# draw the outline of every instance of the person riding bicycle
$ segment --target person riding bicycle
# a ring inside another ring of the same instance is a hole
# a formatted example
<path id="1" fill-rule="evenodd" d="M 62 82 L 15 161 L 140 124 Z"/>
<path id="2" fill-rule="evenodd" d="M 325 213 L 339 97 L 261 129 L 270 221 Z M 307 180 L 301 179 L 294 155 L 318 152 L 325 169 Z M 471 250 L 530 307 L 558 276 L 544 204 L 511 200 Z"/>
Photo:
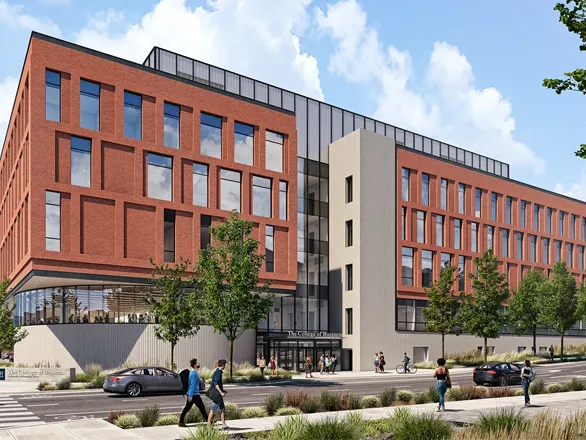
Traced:
<path id="1" fill-rule="evenodd" d="M 407 353 L 404 353 L 403 364 L 405 372 L 410 372 L 409 367 L 410 358 L 407 355 Z"/>

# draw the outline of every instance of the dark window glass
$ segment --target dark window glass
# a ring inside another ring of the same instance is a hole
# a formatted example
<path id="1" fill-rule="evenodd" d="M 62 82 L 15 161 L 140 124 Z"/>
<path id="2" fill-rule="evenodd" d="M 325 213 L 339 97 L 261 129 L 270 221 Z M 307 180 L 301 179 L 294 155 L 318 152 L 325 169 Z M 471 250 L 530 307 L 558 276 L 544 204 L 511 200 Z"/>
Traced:
<path id="1" fill-rule="evenodd" d="M 79 186 L 90 187 L 91 185 L 91 141 L 87 139 L 75 137 L 71 136 L 70 171 L 71 184 Z"/>
<path id="2" fill-rule="evenodd" d="M 180 106 L 164 102 L 164 145 L 171 148 L 178 149 L 180 148 Z"/>
<path id="3" fill-rule="evenodd" d="M 562 245 L 561 241 L 555 240 L 555 262 L 559 262 L 561 259 L 561 249 Z"/>
<path id="4" fill-rule="evenodd" d="M 46 119 L 51 121 L 60 122 L 60 107 L 61 103 L 60 94 L 60 83 L 61 77 L 60 73 L 48 70 L 46 70 Z"/>
<path id="5" fill-rule="evenodd" d="M 440 267 L 443 271 L 443 269 L 448 267 L 451 265 L 451 261 L 452 255 L 447 253 L 441 253 L 440 257 L 441 259 L 440 263 Z"/>
<path id="6" fill-rule="evenodd" d="M 422 259 L 422 277 L 421 279 L 422 283 L 422 287 L 431 287 L 432 281 L 433 255 L 432 251 L 426 250 L 421 251 Z"/>
<path id="7" fill-rule="evenodd" d="M 490 226 L 487 226 L 487 249 L 493 249 L 494 251 L 494 227 Z"/>
<path id="8" fill-rule="evenodd" d="M 425 243 L 425 212 L 421 211 L 417 211 L 417 242 L 421 243 Z"/>
<path id="9" fill-rule="evenodd" d="M 353 224 L 352 220 L 349 220 L 345 222 L 346 242 L 346 247 L 351 247 L 353 244 Z"/>
<path id="10" fill-rule="evenodd" d="M 491 220 L 496 222 L 497 218 L 497 211 L 498 195 L 495 193 L 491 193 Z"/>
<path id="11" fill-rule="evenodd" d="M 463 256 L 459 256 L 458 259 L 458 289 L 462 292 L 465 288 L 465 257 Z"/>
<path id="12" fill-rule="evenodd" d="M 560 212 L 559 215 L 559 235 L 562 236 L 564 235 L 564 226 L 565 214 L 564 212 Z"/>
<path id="13" fill-rule="evenodd" d="M 570 236 L 572 239 L 576 239 L 575 238 L 576 220 L 577 216 L 573 214 L 571 216 L 570 232 Z"/>
<path id="14" fill-rule="evenodd" d="M 536 243 L 537 237 L 533 235 L 530 235 L 530 258 L 532 262 L 536 262 Z"/>
<path id="15" fill-rule="evenodd" d="M 409 201 L 409 191 L 410 173 L 408 169 L 404 168 L 402 170 L 402 200 L 405 201 Z"/>
<path id="16" fill-rule="evenodd" d="M 525 201 L 521 201 L 520 206 L 520 225 L 521 227 L 525 227 L 526 219 L 526 203 Z"/>
<path id="17" fill-rule="evenodd" d="M 517 237 L 517 259 L 523 259 L 523 235 L 520 231 L 516 233 Z"/>
<path id="18" fill-rule="evenodd" d="M 253 176 L 253 215 L 256 215 L 266 217 L 271 217 L 272 209 L 272 184 L 271 179 L 257 176 Z"/>
<path id="19" fill-rule="evenodd" d="M 502 229 L 502 256 L 504 257 L 508 257 L 508 253 L 509 235 L 509 231 L 505 229 Z"/>
<path id="20" fill-rule="evenodd" d="M 222 119 L 223 118 L 203 113 L 200 114 L 200 154 L 218 158 L 222 158 Z"/>
<path id="21" fill-rule="evenodd" d="M 353 309 L 351 308 L 347 308 L 345 309 L 346 315 L 346 334 L 351 335 L 353 334 Z"/>
<path id="22" fill-rule="evenodd" d="M 584 269 L 584 246 L 580 245 L 578 245 L 579 253 L 579 262 L 578 260 L 579 265 L 579 269 L 582 270 Z"/>
<path id="23" fill-rule="evenodd" d="M 464 214 L 465 206 L 465 185 L 463 184 L 459 184 L 458 187 L 458 211 L 460 214 Z"/>
<path id="24" fill-rule="evenodd" d="M 538 231 L 539 229 L 539 207 L 538 205 L 534 205 L 534 213 L 533 226 L 534 230 Z"/>
<path id="25" fill-rule="evenodd" d="M 279 219 L 283 220 L 287 220 L 287 214 L 288 190 L 288 186 L 287 182 L 282 182 L 282 180 L 279 184 Z"/>
<path id="26" fill-rule="evenodd" d="M 551 208 L 547 208 L 546 211 L 546 232 L 550 234 L 551 234 L 551 222 L 552 210 Z"/>
<path id="27" fill-rule="evenodd" d="M 345 180 L 346 187 L 345 185 L 346 191 L 346 203 L 348 203 L 352 202 L 353 198 L 353 180 L 352 176 L 348 176 Z"/>
<path id="28" fill-rule="evenodd" d="M 205 249 L 211 242 L 210 237 L 211 217 L 207 215 L 201 215 L 200 220 L 200 249 Z"/>
<path id="29" fill-rule="evenodd" d="M 265 237 L 266 245 L 266 260 L 265 258 L 266 266 L 266 272 L 274 272 L 274 227 L 267 225 L 266 228 L 266 233 Z"/>
<path id="30" fill-rule="evenodd" d="M 512 206 L 512 201 L 511 197 L 506 197 L 506 223 L 510 225 L 512 222 L 511 216 Z"/>
<path id="31" fill-rule="evenodd" d="M 477 188 L 475 192 L 475 216 L 477 217 L 481 217 L 481 209 L 482 195 L 482 190 Z"/>
<path id="32" fill-rule="evenodd" d="M 444 224 L 444 216 L 440 215 L 436 215 L 436 245 L 439 246 L 443 246 L 444 244 L 444 236 L 443 232 Z"/>
<path id="33" fill-rule="evenodd" d="M 459 219 L 454 219 L 454 248 L 457 249 L 461 249 L 461 222 L 463 222 Z"/>
<path id="34" fill-rule="evenodd" d="M 405 240 L 405 234 L 406 234 L 405 230 L 405 226 L 406 208 L 404 207 L 401 208 L 402 212 L 402 216 L 401 231 L 401 236 L 402 240 Z"/>
<path id="35" fill-rule="evenodd" d="M 124 136 L 131 139 L 142 140 L 142 96 L 137 94 L 124 91 Z"/>
<path id="36" fill-rule="evenodd" d="M 442 178 L 440 184 L 440 208 L 444 210 L 448 209 L 447 208 L 447 198 L 448 184 L 447 180 Z"/>
<path id="37" fill-rule="evenodd" d="M 235 122 L 234 127 L 234 162 L 245 164 L 252 166 L 254 161 L 254 127 L 246 124 Z"/>
<path id="38" fill-rule="evenodd" d="M 569 243 L 567 243 L 567 267 L 569 268 L 573 268 L 573 244 Z"/>
<path id="39" fill-rule="evenodd" d="M 428 206 L 429 204 L 429 175 L 423 172 L 422 177 L 422 184 L 421 203 L 424 205 Z"/>
<path id="40" fill-rule="evenodd" d="M 413 286 L 413 248 L 402 247 L 402 285 L 407 286 Z"/>
<path id="41" fill-rule="evenodd" d="M 547 238 L 543 238 L 543 263 L 545 264 L 549 264 L 549 239 Z"/>
<path id="42" fill-rule="evenodd" d="M 346 290 L 349 291 L 353 290 L 353 265 L 348 263 L 345 267 L 346 277 Z"/>
<path id="43" fill-rule="evenodd" d="M 473 222 L 472 224 L 471 222 L 471 251 L 474 252 L 478 252 L 478 223 Z"/>
<path id="44" fill-rule="evenodd" d="M 164 262 L 175 262 L 175 218 L 176 214 L 174 210 L 169 210 L 165 209 L 164 212 Z"/>
<path id="45" fill-rule="evenodd" d="M 80 85 L 80 127 L 98 131 L 100 130 L 100 84 L 84 80 L 81 80 Z"/>

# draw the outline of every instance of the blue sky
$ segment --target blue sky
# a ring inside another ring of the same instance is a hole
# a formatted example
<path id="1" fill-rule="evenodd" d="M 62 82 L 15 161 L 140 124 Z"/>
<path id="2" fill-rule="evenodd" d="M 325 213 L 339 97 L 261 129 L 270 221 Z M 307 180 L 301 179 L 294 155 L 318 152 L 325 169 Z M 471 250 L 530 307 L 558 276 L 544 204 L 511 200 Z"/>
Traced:
<path id="1" fill-rule="evenodd" d="M 586 163 L 572 155 L 579 144 L 586 141 L 585 121 L 586 97 L 571 93 L 559 96 L 541 86 L 542 79 L 582 66 L 585 56 L 579 52 L 577 39 L 559 23 L 553 0 L 497 0 L 482 3 L 459 0 L 408 2 L 396 0 L 239 0 L 192 1 L 186 0 L 135 1 L 29 0 L 0 0 L 0 137 L 4 133 L 28 41 L 32 29 L 141 62 L 154 44 L 273 83 L 332 103 L 509 162 L 513 178 L 586 200 Z"/>

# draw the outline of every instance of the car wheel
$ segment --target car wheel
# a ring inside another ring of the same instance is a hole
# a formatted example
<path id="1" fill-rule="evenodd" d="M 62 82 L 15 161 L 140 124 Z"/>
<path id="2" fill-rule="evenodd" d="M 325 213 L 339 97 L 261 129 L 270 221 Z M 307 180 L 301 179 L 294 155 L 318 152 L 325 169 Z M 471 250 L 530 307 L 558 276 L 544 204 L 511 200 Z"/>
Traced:
<path id="1" fill-rule="evenodd" d="M 504 387 L 508 385 L 507 378 L 505 377 L 500 377 L 499 380 L 499 385 Z"/>
<path id="2" fill-rule="evenodd" d="M 141 385 L 135 382 L 131 382 L 126 388 L 126 394 L 127 394 L 131 397 L 137 397 L 141 394 L 142 390 L 142 389 Z"/>

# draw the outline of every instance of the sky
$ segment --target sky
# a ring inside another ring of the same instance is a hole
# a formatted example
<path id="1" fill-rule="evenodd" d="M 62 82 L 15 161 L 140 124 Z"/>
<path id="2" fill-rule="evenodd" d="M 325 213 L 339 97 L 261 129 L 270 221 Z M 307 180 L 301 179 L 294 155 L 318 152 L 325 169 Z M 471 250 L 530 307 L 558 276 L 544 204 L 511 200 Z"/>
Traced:
<path id="1" fill-rule="evenodd" d="M 155 45 L 277 85 L 511 164 L 510 177 L 586 201 L 586 161 L 573 156 L 580 143 L 586 143 L 586 97 L 577 93 L 558 94 L 541 86 L 543 78 L 559 76 L 584 65 L 586 55 L 578 50 L 578 39 L 559 23 L 554 0 L 494 0 L 488 3 L 459 0 L 425 0 L 417 2 L 390 0 L 129 0 L 122 2 L 111 0 L 0 0 L 0 137 L 4 137 L 31 31 L 35 30 L 141 63 Z"/>

